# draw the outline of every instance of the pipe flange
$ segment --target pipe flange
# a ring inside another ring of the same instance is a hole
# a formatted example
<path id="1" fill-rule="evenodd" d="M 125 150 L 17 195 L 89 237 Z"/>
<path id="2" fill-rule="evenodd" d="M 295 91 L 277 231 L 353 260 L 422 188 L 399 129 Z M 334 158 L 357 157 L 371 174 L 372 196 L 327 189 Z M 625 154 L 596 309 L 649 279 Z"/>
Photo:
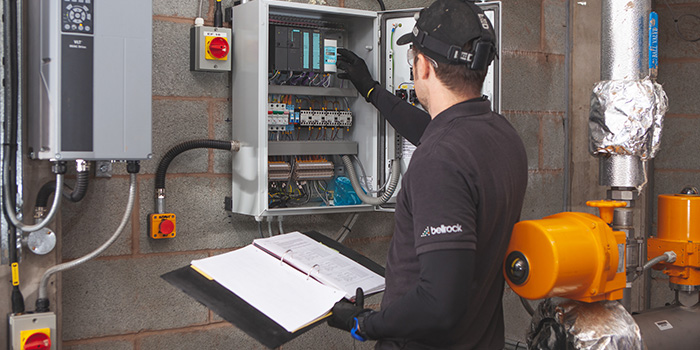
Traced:
<path id="1" fill-rule="evenodd" d="M 683 292 L 691 293 L 693 292 L 700 291 L 700 285 L 685 285 L 669 282 L 669 285 L 671 289 L 676 291 Z"/>

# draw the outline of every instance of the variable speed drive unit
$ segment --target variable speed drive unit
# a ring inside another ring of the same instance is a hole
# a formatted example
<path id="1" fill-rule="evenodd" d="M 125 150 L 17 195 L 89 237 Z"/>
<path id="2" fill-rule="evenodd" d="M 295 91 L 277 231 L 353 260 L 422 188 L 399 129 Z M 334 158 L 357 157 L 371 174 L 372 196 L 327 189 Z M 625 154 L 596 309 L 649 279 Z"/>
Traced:
<path id="1" fill-rule="evenodd" d="M 385 210 L 391 210 L 397 191 L 382 205 L 364 204 L 351 194 L 357 193 L 349 184 L 351 169 L 346 168 L 350 158 L 356 170 L 358 181 L 368 195 L 381 196 L 386 190 L 397 161 L 402 174 L 407 168 L 413 146 L 404 140 L 379 116 L 379 112 L 358 93 L 349 81 L 337 78 L 337 50 L 344 48 L 354 52 L 366 62 L 372 75 L 381 82 L 382 87 L 420 107 L 413 88 L 411 68 L 407 60 L 407 46 L 398 46 L 395 41 L 414 27 L 417 9 L 377 12 L 272 0 L 255 0 L 233 7 L 233 30 L 235 37 L 233 45 L 232 138 L 241 142 L 241 148 L 232 159 L 232 187 L 231 208 L 233 212 L 259 217 Z M 482 92 L 491 98 L 494 110 L 499 111 L 500 89 L 500 62 L 497 58 L 490 67 Z M 497 37 L 497 49 L 500 54 L 500 2 L 478 3 L 493 24 Z"/>
<path id="2" fill-rule="evenodd" d="M 134 160 L 150 158 L 151 152 L 152 0 L 33 0 L 28 2 L 28 115 L 30 157 L 37 159 L 67 160 L 74 159 L 97 160 Z"/>

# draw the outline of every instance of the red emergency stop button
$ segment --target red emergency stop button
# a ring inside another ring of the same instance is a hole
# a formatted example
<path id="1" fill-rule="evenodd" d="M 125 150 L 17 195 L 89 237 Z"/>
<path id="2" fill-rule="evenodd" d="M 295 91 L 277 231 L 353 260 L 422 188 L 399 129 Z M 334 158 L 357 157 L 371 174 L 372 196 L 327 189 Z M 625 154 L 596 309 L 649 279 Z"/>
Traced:
<path id="1" fill-rule="evenodd" d="M 51 341 L 49 336 L 44 333 L 38 332 L 33 334 L 28 338 L 24 344 L 23 349 L 26 350 L 49 350 L 51 347 Z"/>
<path id="2" fill-rule="evenodd" d="M 207 49 L 211 55 L 217 59 L 225 59 L 229 52 L 229 45 L 228 41 L 224 38 L 220 37 L 216 37 L 211 40 Z"/>
<path id="3" fill-rule="evenodd" d="M 168 220 L 163 220 L 159 225 L 159 232 L 165 235 L 168 235 L 172 233 L 175 227 L 174 223 L 172 221 Z"/>

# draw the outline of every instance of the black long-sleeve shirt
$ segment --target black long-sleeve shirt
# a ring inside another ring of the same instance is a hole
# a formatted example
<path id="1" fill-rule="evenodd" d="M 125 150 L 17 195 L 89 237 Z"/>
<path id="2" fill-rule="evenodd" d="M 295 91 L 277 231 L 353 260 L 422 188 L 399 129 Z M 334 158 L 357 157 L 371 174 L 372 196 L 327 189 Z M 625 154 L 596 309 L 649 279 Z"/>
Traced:
<path id="1" fill-rule="evenodd" d="M 410 104 L 384 89 L 378 86 L 371 92 L 369 98 L 370 102 L 379 110 L 381 114 L 392 126 L 399 134 L 416 146 L 431 120 L 430 115 L 423 110 Z"/>
<path id="2" fill-rule="evenodd" d="M 503 259 L 514 223 L 518 220 L 527 182 L 527 163 L 523 145 L 515 131 L 503 117 L 491 111 L 488 100 L 464 102 L 448 108 L 431 121 L 429 115 L 381 89 L 370 94 L 370 100 L 400 134 L 418 146 L 403 180 L 395 215 L 396 225 L 387 260 L 387 286 L 382 303 L 382 310 L 364 317 L 362 331 L 371 338 L 378 339 L 377 349 L 494 349 L 503 347 L 503 317 L 501 300 L 504 283 L 501 271 Z"/>

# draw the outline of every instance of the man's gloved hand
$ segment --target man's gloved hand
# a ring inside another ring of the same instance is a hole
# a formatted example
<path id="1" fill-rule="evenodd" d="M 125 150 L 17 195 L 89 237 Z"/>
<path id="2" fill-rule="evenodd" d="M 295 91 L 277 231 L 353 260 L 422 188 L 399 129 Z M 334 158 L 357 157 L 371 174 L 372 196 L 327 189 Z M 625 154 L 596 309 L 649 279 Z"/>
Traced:
<path id="1" fill-rule="evenodd" d="M 340 48 L 336 51 L 339 55 L 337 61 L 337 67 L 345 72 L 337 74 L 338 78 L 345 79 L 349 79 L 361 95 L 369 102 L 369 95 L 378 82 L 373 79 L 364 60 L 351 51 L 346 49 Z"/>
<path id="2" fill-rule="evenodd" d="M 364 308 L 364 295 L 361 288 L 357 288 L 355 302 L 354 304 L 344 299 L 336 303 L 332 309 L 332 314 L 327 322 L 329 326 L 349 331 L 355 339 L 362 341 L 366 340 L 367 338 L 359 325 L 360 319 L 372 312 L 374 310 Z"/>

